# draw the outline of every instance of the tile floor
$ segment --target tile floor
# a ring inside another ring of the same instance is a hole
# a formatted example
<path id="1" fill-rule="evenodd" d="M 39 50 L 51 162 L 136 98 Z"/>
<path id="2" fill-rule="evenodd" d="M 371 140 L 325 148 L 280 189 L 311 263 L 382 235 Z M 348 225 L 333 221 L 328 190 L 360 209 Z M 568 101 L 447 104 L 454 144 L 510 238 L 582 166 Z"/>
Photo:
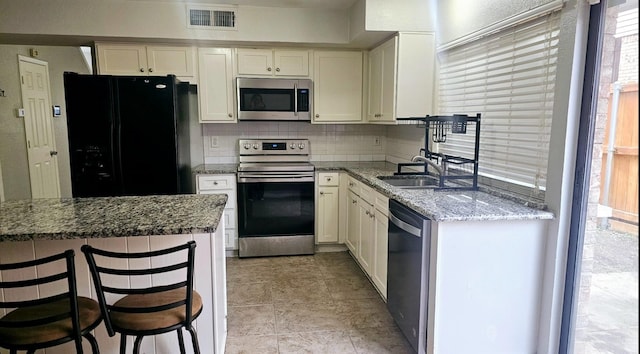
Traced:
<path id="1" fill-rule="evenodd" d="M 405 353 L 412 353 L 412 349 L 392 320 L 384 302 L 355 262 L 347 252 L 333 252 L 304 256 L 253 258 L 244 259 L 227 258 L 228 313 L 228 335 L 226 345 L 226 353 Z"/>

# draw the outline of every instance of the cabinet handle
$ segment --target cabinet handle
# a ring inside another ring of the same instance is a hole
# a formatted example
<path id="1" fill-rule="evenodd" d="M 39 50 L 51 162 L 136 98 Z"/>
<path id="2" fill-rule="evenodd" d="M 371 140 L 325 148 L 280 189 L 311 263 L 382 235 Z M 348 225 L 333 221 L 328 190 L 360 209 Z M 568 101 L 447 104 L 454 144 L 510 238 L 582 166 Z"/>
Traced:
<path id="1" fill-rule="evenodd" d="M 322 192 L 319 192 L 320 195 L 324 195 L 324 192 L 320 191 Z"/>
<path id="2" fill-rule="evenodd" d="M 140 68 L 140 72 L 144 72 L 145 71 L 144 68 Z"/>
<path id="3" fill-rule="evenodd" d="M 356 204 L 357 202 L 358 201 L 354 199 L 353 201 L 352 199 L 352 204 Z"/>
<path id="4" fill-rule="evenodd" d="M 234 114 L 230 113 L 229 112 L 228 117 L 232 118 L 234 116 L 232 115 Z"/>
<path id="5" fill-rule="evenodd" d="M 367 216 L 368 214 L 370 216 L 371 215 L 369 211 L 368 210 L 365 212 Z"/>
<path id="6" fill-rule="evenodd" d="M 353 182 L 349 182 L 349 186 L 352 187 L 354 186 L 354 183 Z"/>
<path id="7" fill-rule="evenodd" d="M 328 180 L 326 181 L 330 181 L 333 179 L 330 177 L 325 178 Z"/>
<path id="8" fill-rule="evenodd" d="M 315 117 L 318 118 L 321 116 L 318 114 L 316 114 Z"/>
<path id="9" fill-rule="evenodd" d="M 269 71 L 272 71 L 272 69 L 273 68 L 269 67 L 268 66 L 267 71 L 271 72 Z"/>
<path id="10" fill-rule="evenodd" d="M 280 72 L 280 68 L 276 68 L 276 72 Z"/>
<path id="11" fill-rule="evenodd" d="M 153 72 L 153 69 L 151 68 L 149 68 L 149 72 Z"/>
<path id="12" fill-rule="evenodd" d="M 214 185 L 218 185 L 218 182 L 216 181 L 213 182 Z"/>

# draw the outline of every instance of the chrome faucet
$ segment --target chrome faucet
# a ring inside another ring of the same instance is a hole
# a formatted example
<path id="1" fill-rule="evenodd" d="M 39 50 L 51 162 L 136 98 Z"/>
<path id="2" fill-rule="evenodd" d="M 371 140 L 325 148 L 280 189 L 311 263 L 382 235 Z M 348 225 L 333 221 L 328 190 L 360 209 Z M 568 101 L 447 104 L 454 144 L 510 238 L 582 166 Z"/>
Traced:
<path id="1" fill-rule="evenodd" d="M 440 176 L 444 176 L 444 169 L 436 163 L 425 157 L 420 155 L 415 155 L 417 156 L 412 157 L 411 161 L 414 162 L 421 161 L 431 166 L 435 169 L 436 169 Z"/>

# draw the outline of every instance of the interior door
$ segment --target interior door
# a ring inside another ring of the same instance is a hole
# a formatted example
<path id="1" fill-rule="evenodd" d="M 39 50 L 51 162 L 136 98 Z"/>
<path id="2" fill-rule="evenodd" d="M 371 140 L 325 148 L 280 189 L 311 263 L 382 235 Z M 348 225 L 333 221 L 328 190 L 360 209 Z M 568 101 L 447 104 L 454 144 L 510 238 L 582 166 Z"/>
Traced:
<path id="1" fill-rule="evenodd" d="M 21 89 L 23 106 L 25 110 L 25 132 L 27 143 L 27 150 L 32 198 L 60 198 L 60 189 L 55 138 L 53 130 L 50 94 L 48 63 L 28 57 L 19 56 L 19 68 L 21 79 Z"/>

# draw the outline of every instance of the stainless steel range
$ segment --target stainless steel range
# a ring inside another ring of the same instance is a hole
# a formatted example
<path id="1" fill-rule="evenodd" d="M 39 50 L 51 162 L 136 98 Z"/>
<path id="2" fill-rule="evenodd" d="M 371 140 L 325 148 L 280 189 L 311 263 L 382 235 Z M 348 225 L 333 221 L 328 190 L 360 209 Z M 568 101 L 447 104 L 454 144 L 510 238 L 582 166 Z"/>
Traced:
<path id="1" fill-rule="evenodd" d="M 309 141 L 305 139 L 240 139 L 239 143 L 240 159 L 237 176 L 238 188 L 238 219 L 239 257 L 250 257 L 313 254 L 315 248 L 314 225 L 314 167 L 310 162 Z"/>

